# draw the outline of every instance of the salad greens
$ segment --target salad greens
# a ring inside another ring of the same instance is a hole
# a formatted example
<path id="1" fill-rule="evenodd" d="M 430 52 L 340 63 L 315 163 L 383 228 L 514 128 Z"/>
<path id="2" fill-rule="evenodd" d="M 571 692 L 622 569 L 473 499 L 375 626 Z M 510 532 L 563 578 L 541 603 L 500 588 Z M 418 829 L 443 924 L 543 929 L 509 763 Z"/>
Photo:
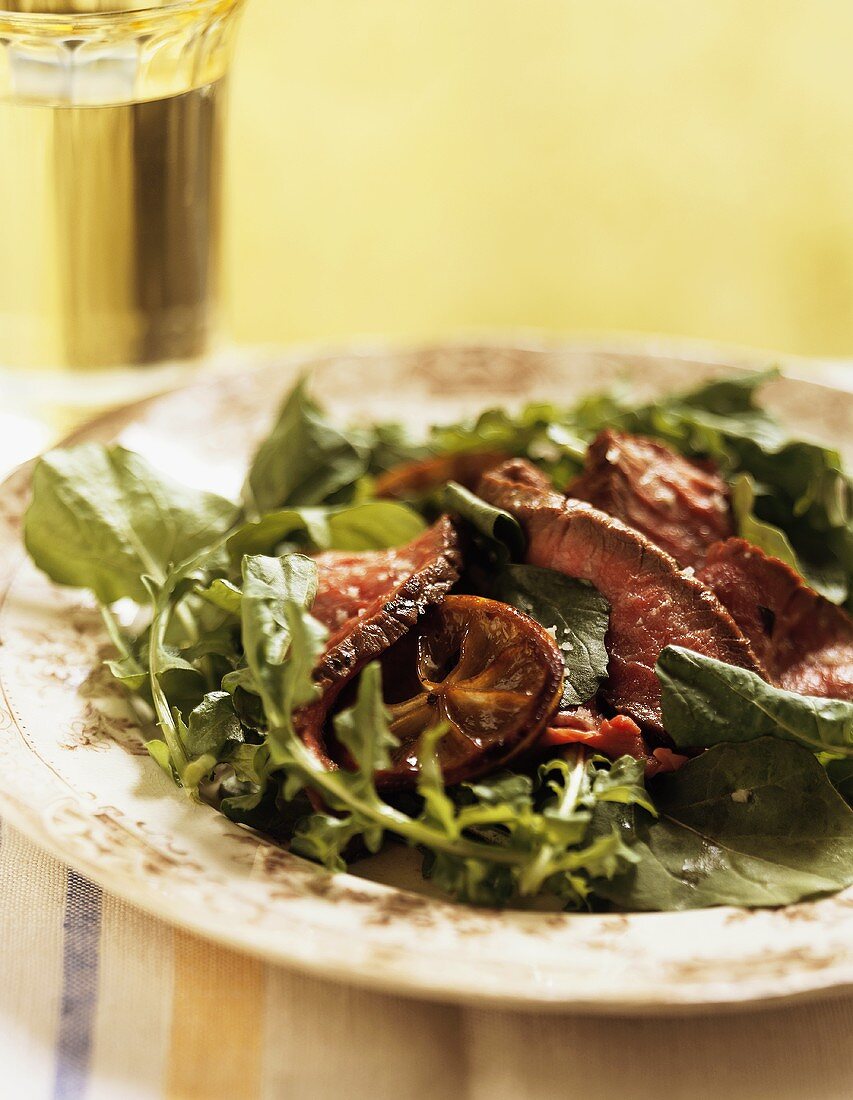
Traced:
<path id="1" fill-rule="evenodd" d="M 594 587 L 554 571 L 524 564 L 508 564 L 493 577 L 489 592 L 491 596 L 524 611 L 552 633 L 562 653 L 566 674 L 561 705 L 566 707 L 585 703 L 595 696 L 607 675 L 608 661 L 605 639 L 609 623 L 609 604 Z"/>
<path id="2" fill-rule="evenodd" d="M 853 703 L 838 699 L 804 696 L 772 686 L 753 672 L 735 667 L 679 647 L 669 646 L 662 651 L 655 668 L 662 687 L 664 727 L 678 746 L 690 748 L 706 747 L 723 742 L 744 742 L 768 735 L 795 741 L 817 752 L 824 752 L 853 757 Z"/>
<path id="3" fill-rule="evenodd" d="M 182 486 L 121 447 L 86 444 L 43 457 L 36 468 L 23 537 L 32 559 L 56 582 L 92 590 L 118 655 L 108 664 L 160 731 L 148 744 L 153 759 L 192 797 L 208 802 L 233 819 L 272 834 L 334 871 L 394 838 L 423 852 L 425 875 L 453 897 L 478 904 L 503 905 L 545 893 L 564 906 L 672 909 L 721 904 L 776 905 L 838 889 L 853 881 L 853 813 L 842 799 L 853 791 L 853 704 L 793 696 L 749 673 L 671 646 L 659 660 L 666 727 L 677 745 L 706 751 L 672 774 L 644 782 L 644 762 L 625 756 L 611 762 L 576 745 L 557 747 L 544 762 L 447 787 L 439 755 L 448 728 L 438 724 L 419 739 L 417 789 L 402 799 L 376 786 L 394 747 L 378 662 L 366 665 L 347 704 L 334 717 L 334 734 L 353 766 L 331 769 L 301 739 L 297 715 L 318 693 L 313 674 L 328 634 L 311 612 L 317 588 L 316 550 L 377 551 L 406 544 L 421 533 L 434 513 L 436 499 L 409 504 L 372 499 L 373 478 L 400 462 L 487 448 L 531 459 L 561 485 L 580 470 L 588 441 L 604 426 L 656 436 L 688 455 L 713 457 L 733 483 L 735 514 L 743 534 L 812 578 L 839 603 L 849 598 L 853 577 L 851 487 L 835 450 L 789 439 L 754 398 L 772 372 L 719 381 L 639 406 L 628 391 L 588 397 L 569 408 L 543 402 L 434 428 L 417 440 L 395 423 L 345 429 L 330 422 L 300 380 L 252 461 L 240 503 Z M 526 542 L 516 519 L 452 484 L 442 497 L 487 566 L 462 578 L 472 588 L 527 612 L 553 635 L 567 668 L 562 705 L 586 704 L 607 674 L 608 604 L 593 587 L 520 561 Z M 134 601 L 137 625 L 129 629 L 116 602 Z"/>
<path id="4" fill-rule="evenodd" d="M 752 906 L 781 905 L 834 889 L 850 878 L 853 814 L 828 782 L 824 770 L 812 754 L 799 746 L 764 738 L 744 745 L 722 744 L 708 750 L 676 774 L 661 776 L 655 790 L 656 819 L 638 808 L 602 813 L 599 828 L 610 829 L 616 820 L 631 849 L 640 857 L 627 874 L 594 885 L 597 892 L 622 907 L 634 909 L 682 909 L 721 904 Z"/>

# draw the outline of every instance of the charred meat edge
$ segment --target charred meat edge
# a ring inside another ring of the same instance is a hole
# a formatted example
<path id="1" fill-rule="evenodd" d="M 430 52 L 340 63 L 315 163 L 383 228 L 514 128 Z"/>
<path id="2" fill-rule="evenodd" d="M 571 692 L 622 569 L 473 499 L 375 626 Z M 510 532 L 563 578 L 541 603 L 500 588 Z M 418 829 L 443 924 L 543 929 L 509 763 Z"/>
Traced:
<path id="1" fill-rule="evenodd" d="M 340 638 L 320 657 L 314 676 L 321 692 L 317 700 L 296 712 L 294 719 L 297 732 L 328 768 L 337 767 L 324 750 L 322 732 L 325 718 L 342 688 L 368 664 L 402 637 L 430 605 L 439 602 L 458 580 L 462 562 L 457 533 L 449 517 L 443 516 L 415 542 L 435 541 L 435 551 L 429 560 L 384 597 L 378 610 L 352 619 Z"/>

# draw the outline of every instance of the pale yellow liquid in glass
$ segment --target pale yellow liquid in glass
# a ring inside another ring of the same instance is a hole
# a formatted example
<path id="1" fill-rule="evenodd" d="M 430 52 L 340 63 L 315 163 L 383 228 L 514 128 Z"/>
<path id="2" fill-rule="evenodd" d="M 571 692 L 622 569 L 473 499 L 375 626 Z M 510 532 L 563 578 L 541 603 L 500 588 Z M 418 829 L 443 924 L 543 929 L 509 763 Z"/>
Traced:
<path id="1" fill-rule="evenodd" d="M 220 261 L 222 155 L 227 72 L 239 0 L 0 0 L 0 274 L 0 369 L 38 368 L 44 371 L 132 367 L 185 362 L 205 356 L 215 335 Z"/>
<path id="2" fill-rule="evenodd" d="M 205 351 L 215 309 L 220 227 L 223 79 L 170 98 L 109 106 L 42 106 L 0 101 L 0 144 L 6 164 L 0 170 L 0 208 L 3 212 L 5 242 L 0 250 L 0 362 L 18 366 L 95 367 L 154 363 L 199 356 Z"/>

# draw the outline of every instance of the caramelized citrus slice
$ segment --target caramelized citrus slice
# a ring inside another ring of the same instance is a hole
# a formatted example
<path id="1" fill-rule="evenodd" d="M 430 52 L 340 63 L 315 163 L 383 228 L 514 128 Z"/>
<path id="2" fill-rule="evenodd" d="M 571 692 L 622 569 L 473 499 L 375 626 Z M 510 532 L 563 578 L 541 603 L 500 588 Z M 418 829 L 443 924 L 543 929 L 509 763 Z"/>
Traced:
<path id="1" fill-rule="evenodd" d="M 421 497 L 451 481 L 455 481 L 470 489 L 475 489 L 482 475 L 505 461 L 509 456 L 504 453 L 495 451 L 478 451 L 439 456 L 402 464 L 392 468 L 377 479 L 375 490 L 377 497 L 403 500 Z"/>
<path id="2" fill-rule="evenodd" d="M 556 710 L 562 691 L 563 663 L 554 638 L 530 617 L 507 605 L 473 596 L 448 596 L 420 619 L 412 631 L 383 657 L 383 679 L 391 729 L 400 744 L 392 751 L 392 767 L 376 777 L 380 786 L 399 787 L 411 785 L 417 776 L 420 735 L 440 723 L 447 724 L 447 732 L 438 745 L 438 754 L 446 782 L 452 784 L 481 773 L 505 761 L 535 740 Z"/>

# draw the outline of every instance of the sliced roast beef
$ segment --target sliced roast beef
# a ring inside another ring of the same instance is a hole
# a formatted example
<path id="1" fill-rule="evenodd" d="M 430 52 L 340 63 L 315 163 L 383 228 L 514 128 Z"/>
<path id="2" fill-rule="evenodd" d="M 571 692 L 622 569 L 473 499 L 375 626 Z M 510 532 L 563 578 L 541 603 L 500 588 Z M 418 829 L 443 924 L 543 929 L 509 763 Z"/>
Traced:
<path id="1" fill-rule="evenodd" d="M 630 718 L 625 715 L 616 715 L 610 719 L 602 716 L 593 704 L 559 712 L 552 720 L 537 743 L 537 748 L 550 749 L 569 744 L 580 744 L 597 753 L 601 753 L 614 760 L 626 754 L 644 762 L 646 779 L 661 773 L 676 771 L 687 762 L 687 757 L 677 753 L 666 747 L 658 747 L 652 750 L 647 748 L 639 726 Z"/>
<path id="2" fill-rule="evenodd" d="M 709 551 L 707 563 L 697 576 L 712 589 L 746 635 L 774 682 L 784 689 L 807 695 L 853 700 L 853 618 L 805 584 L 801 577 L 785 563 L 764 553 L 744 540 L 735 538 L 717 544 Z"/>
<path id="3" fill-rule="evenodd" d="M 640 531 L 684 566 L 694 566 L 703 561 L 708 547 L 717 540 L 725 539 L 734 533 L 727 486 L 719 475 L 690 461 L 659 442 L 643 437 L 619 433 L 608 429 L 600 433 L 589 447 L 584 473 L 569 486 L 568 495 L 587 502 Z"/>
<path id="4" fill-rule="evenodd" d="M 458 580 L 461 563 L 457 534 L 450 520 L 445 516 L 406 546 L 389 550 L 354 553 L 331 551 L 316 555 L 319 588 L 311 613 L 331 631 L 314 676 L 322 691 L 317 701 L 301 709 L 295 716 L 295 724 L 303 739 L 329 767 L 335 766 L 325 751 L 322 730 L 327 714 L 345 685 L 371 661 L 400 640 L 429 606 L 440 601 Z"/>
<path id="5" fill-rule="evenodd" d="M 435 490 L 441 488 L 449 481 L 455 481 L 470 489 L 475 489 L 481 476 L 510 457 L 507 453 L 489 450 L 483 451 L 459 452 L 455 454 L 436 456 L 395 466 L 377 478 L 375 489 L 377 497 L 404 500 L 422 497 Z"/>
<path id="6" fill-rule="evenodd" d="M 552 490 L 546 476 L 524 460 L 513 460 L 484 475 L 478 491 L 487 501 L 512 513 L 519 520 L 528 538 L 527 561 L 592 583 L 611 603 L 611 615 L 607 643 L 610 657 L 609 676 L 602 693 L 610 705 L 652 731 L 662 732 L 660 686 L 653 668 L 662 649 L 672 643 L 764 675 L 752 649 L 733 619 L 705 585 L 680 571 L 675 560 L 634 529 L 583 502 L 569 500 Z"/>
<path id="7" fill-rule="evenodd" d="M 428 606 L 439 601 L 458 579 L 461 561 L 456 532 L 450 520 L 445 516 L 407 546 L 388 550 L 351 553 L 328 551 L 314 557 L 318 567 L 318 593 L 311 613 L 331 631 L 321 668 L 322 677 L 330 681 L 345 678 L 391 646 L 409 629 Z"/>

